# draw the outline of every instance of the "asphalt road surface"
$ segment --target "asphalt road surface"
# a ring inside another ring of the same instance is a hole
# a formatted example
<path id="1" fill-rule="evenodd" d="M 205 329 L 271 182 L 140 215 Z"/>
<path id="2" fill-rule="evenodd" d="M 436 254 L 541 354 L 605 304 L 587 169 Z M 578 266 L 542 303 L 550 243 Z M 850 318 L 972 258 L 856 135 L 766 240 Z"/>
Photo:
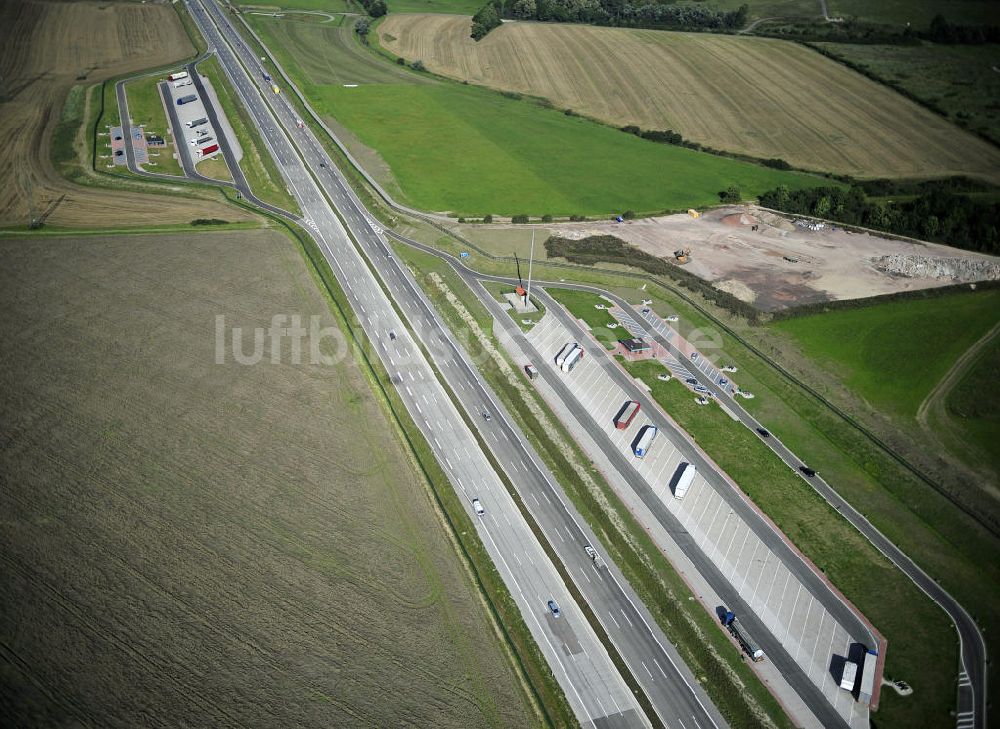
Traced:
<path id="1" fill-rule="evenodd" d="M 809 482 L 854 525 L 949 613 L 957 625 L 962 644 L 963 673 L 960 677 L 958 721 L 961 727 L 985 727 L 986 667 L 985 644 L 971 617 L 943 590 L 846 503 L 823 480 L 813 478 Z M 311 170 L 321 175 L 326 171 L 335 182 L 334 191 L 342 193 L 343 200 L 335 200 L 338 209 L 347 210 L 343 215 L 349 227 L 357 233 L 349 218 L 353 207 L 354 222 L 363 230 L 371 227 L 363 208 L 343 185 L 321 147 L 317 144 L 311 149 L 303 149 Z M 222 20 L 223 27 L 251 69 L 257 61 L 250 51 L 227 26 L 228 21 Z M 768 443 L 789 465 L 797 468 L 802 462 L 774 438 L 770 438 Z M 726 404 L 749 427 L 760 427 L 736 402 Z M 704 384 L 717 392 L 719 388 L 702 373 L 696 371 L 695 375 Z M 669 349 L 669 344 L 651 330 L 648 336 L 655 337 Z M 281 123 L 291 134 L 296 133 L 285 118 Z M 267 137 L 266 122 L 258 124 Z M 572 288 L 595 289 L 584 286 L 567 286 Z M 619 306 L 627 307 L 627 303 L 618 299 Z M 633 670 L 637 678 L 641 678 L 642 672 Z M 256 79 L 258 86 L 266 93 L 260 81 Z M 371 241 L 371 245 L 379 245 L 382 241 Z M 227 66 L 227 71 L 231 76 L 235 73 Z M 342 201 L 348 203 L 346 208 L 341 208 Z M 552 542 L 554 547 L 558 543 L 557 539 Z M 530 498 L 524 502 L 530 505 Z"/>
<path id="2" fill-rule="evenodd" d="M 359 318 L 415 420 L 472 511 L 471 499 L 479 498 L 487 513 L 477 521 L 483 540 L 520 605 L 526 620 L 582 722 L 602 726 L 644 726 L 648 722 L 591 623 L 586 618 L 488 461 L 477 438 L 485 443 L 512 483 L 577 590 L 584 596 L 613 650 L 618 652 L 655 708 L 657 719 L 667 726 L 719 727 L 725 724 L 612 564 L 593 562 L 583 549 L 584 544 L 601 545 L 565 501 L 553 478 L 522 438 L 423 296 L 407 269 L 396 262 L 366 213 L 309 130 L 297 127 L 295 113 L 264 79 L 256 58 L 228 26 L 228 19 L 211 4 L 205 2 L 253 75 L 246 74 L 199 3 L 190 3 L 192 13 L 249 110 L 304 211 L 304 224 L 312 230 Z M 464 421 L 433 370 L 437 369 L 466 414 Z M 563 615 L 556 619 L 547 608 L 548 599 L 556 599 Z M 355 249 L 342 225 L 352 232 L 360 247 Z M 338 218 L 322 193 L 332 199 Z M 402 322 L 405 315 L 415 337 Z M 268 96 L 274 115 L 263 101 Z"/>

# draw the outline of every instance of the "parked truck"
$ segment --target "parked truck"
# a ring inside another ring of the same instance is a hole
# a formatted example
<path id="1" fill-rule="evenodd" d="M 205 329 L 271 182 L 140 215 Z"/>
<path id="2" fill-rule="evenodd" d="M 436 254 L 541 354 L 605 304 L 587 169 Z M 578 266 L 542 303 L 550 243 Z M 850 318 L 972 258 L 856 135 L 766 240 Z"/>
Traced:
<path id="1" fill-rule="evenodd" d="M 644 458 L 648 453 L 650 447 L 658 432 L 658 430 L 655 426 L 647 424 L 635 443 L 634 448 L 634 455 L 638 458 Z"/>
<path id="2" fill-rule="evenodd" d="M 173 81 L 173 88 L 179 88 L 190 85 L 193 83 L 191 79 L 181 79 L 183 80 Z"/>
<path id="3" fill-rule="evenodd" d="M 743 649 L 751 658 L 754 662 L 760 662 L 764 660 L 765 656 L 764 652 L 749 634 L 732 611 L 727 611 L 723 622 L 733 636 L 740 644 Z"/>
<path id="4" fill-rule="evenodd" d="M 171 74 L 167 77 L 169 81 L 175 81 L 188 78 L 189 74 L 185 71 L 182 71 Z"/>
<path id="5" fill-rule="evenodd" d="M 877 651 L 873 650 L 868 650 L 863 661 L 859 690 L 859 701 L 865 704 L 870 704 L 872 700 L 875 687 L 875 676 L 878 659 Z"/>
<path id="6" fill-rule="evenodd" d="M 191 94 L 177 99 L 177 105 L 181 105 L 189 103 L 197 100 L 197 95 Z"/>
<path id="7" fill-rule="evenodd" d="M 191 121 L 186 122 L 186 127 L 193 128 L 199 126 L 208 122 L 207 118 L 202 117 Z"/>
<path id="8" fill-rule="evenodd" d="M 528 378 L 534 380 L 538 375 L 538 371 L 533 365 L 529 363 L 524 366 L 524 370 Z"/>
<path id="9" fill-rule="evenodd" d="M 570 352 L 578 346 L 575 342 L 571 342 L 564 345 L 562 349 L 557 354 L 555 360 L 556 366 L 561 368 L 566 358 Z"/>
<path id="10" fill-rule="evenodd" d="M 617 429 L 624 430 L 628 428 L 640 409 L 640 404 L 635 401 L 628 401 L 623 408 L 618 414 L 614 422 Z"/>
<path id="11" fill-rule="evenodd" d="M 199 156 L 203 157 L 209 155 L 218 151 L 219 147 L 216 143 L 209 146 L 199 150 L 198 151 Z"/>
<path id="12" fill-rule="evenodd" d="M 674 498 L 681 499 L 685 496 L 693 481 L 696 474 L 696 467 L 690 463 L 681 463 L 678 472 L 678 477 L 674 491 Z"/>
<path id="13" fill-rule="evenodd" d="M 569 372 L 576 367 L 583 358 L 584 350 L 577 344 L 574 349 L 567 355 L 561 366 L 562 372 Z"/>
<path id="14" fill-rule="evenodd" d="M 851 661 L 845 661 L 843 668 L 841 680 L 840 684 L 840 688 L 853 693 L 857 678 L 858 665 Z"/>

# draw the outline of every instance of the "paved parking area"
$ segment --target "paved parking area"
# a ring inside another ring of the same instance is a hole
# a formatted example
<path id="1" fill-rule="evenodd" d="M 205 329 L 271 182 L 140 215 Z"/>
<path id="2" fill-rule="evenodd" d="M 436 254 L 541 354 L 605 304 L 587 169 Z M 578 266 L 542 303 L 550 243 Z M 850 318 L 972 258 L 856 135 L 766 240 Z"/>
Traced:
<path id="1" fill-rule="evenodd" d="M 175 110 L 181 127 L 174 130 L 174 137 L 178 145 L 188 145 L 192 161 L 196 164 L 205 159 L 209 159 L 221 154 L 221 147 L 212 153 L 199 157 L 198 150 L 218 144 L 218 132 L 209 121 L 202 99 L 198 97 L 195 86 L 191 84 L 175 88 L 172 83 L 161 84 L 161 88 L 166 88 L 170 98 L 168 100 Z M 178 106 L 177 101 L 187 96 L 196 96 L 195 100 Z M 193 127 L 187 126 L 191 123 L 202 119 L 206 120 Z"/>
<path id="2" fill-rule="evenodd" d="M 124 166 L 127 162 L 125 151 L 125 146 L 124 133 L 122 127 L 118 126 L 110 128 L 109 132 L 110 144 L 112 152 L 112 157 L 114 164 Z"/>
<path id="3" fill-rule="evenodd" d="M 553 315 L 546 315 L 526 336 L 544 358 L 535 365 L 555 370 L 586 411 L 593 416 L 594 424 L 628 459 L 634 471 L 626 478 L 642 479 L 654 492 L 704 552 L 841 716 L 854 727 L 868 727 L 868 709 L 839 687 L 839 675 L 834 675 L 854 643 L 865 643 L 867 635 L 854 636 L 832 616 L 825 606 L 840 599 L 831 592 L 809 587 L 800 578 L 804 563 L 774 535 L 783 536 L 761 516 L 748 521 L 734 506 L 734 500 L 747 501 L 739 490 L 714 475 L 712 484 L 700 470 L 684 499 L 674 499 L 671 487 L 679 468 L 693 448 L 688 442 L 675 443 L 661 430 L 644 459 L 634 458 L 631 447 L 648 420 L 641 411 L 626 430 L 618 430 L 612 421 L 629 396 L 592 357 L 606 356 L 590 347 L 584 360 L 570 373 L 561 373 L 553 359 L 566 343 L 576 340 Z M 778 542 L 783 548 L 776 552 L 767 542 Z"/>

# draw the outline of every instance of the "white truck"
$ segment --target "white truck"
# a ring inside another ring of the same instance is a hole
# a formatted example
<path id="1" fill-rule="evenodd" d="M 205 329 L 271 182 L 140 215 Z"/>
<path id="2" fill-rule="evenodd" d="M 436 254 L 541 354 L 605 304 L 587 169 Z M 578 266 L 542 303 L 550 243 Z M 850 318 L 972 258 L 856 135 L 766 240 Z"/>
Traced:
<path id="1" fill-rule="evenodd" d="M 677 499 L 682 499 L 686 494 L 692 483 L 697 472 L 695 466 L 690 463 L 682 463 L 678 471 L 678 476 L 673 496 Z"/>
<path id="2" fill-rule="evenodd" d="M 173 88 L 179 88 L 190 85 L 193 83 L 191 79 L 182 79 L 173 82 Z"/>
<path id="3" fill-rule="evenodd" d="M 638 439 L 635 443 L 633 450 L 634 454 L 637 458 L 644 458 L 647 454 L 652 443 L 658 432 L 657 427 L 650 425 L 646 425 Z"/>
<path id="4" fill-rule="evenodd" d="M 858 671 L 858 664 L 851 661 L 845 661 L 843 668 L 842 676 L 840 684 L 840 688 L 849 692 L 853 692 L 856 684 Z"/>
<path id="5" fill-rule="evenodd" d="M 575 349 L 577 345 L 575 342 L 571 342 L 564 345 L 557 354 L 555 358 L 555 362 L 556 366 L 561 368 L 566 358 L 573 349 Z"/>
<path id="6" fill-rule="evenodd" d="M 585 351 L 577 344 L 565 358 L 561 366 L 562 371 L 567 373 L 576 367 L 582 359 Z"/>

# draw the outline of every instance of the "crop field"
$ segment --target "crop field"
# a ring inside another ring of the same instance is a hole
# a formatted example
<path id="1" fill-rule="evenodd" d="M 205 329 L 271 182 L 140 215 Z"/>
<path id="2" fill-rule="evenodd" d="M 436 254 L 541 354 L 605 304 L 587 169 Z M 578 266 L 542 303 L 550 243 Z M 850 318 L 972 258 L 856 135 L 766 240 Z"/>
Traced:
<path id="1" fill-rule="evenodd" d="M 196 218 L 217 218 L 235 221 L 251 219 L 250 213 L 209 200 L 96 189 L 68 183 L 54 165 L 49 151 L 55 141 L 77 151 L 89 169 L 90 157 L 83 129 L 59 125 L 67 97 L 76 105 L 69 118 L 88 119 L 99 95 L 70 91 L 119 74 L 187 57 L 194 52 L 174 9 L 165 5 L 118 3 L 11 2 L 0 4 L 0 72 L 6 96 L 0 104 L 0 134 L 5 142 L 0 147 L 0 226 L 26 226 L 30 210 L 52 227 L 126 227 L 189 222 Z M 98 152 L 107 141 L 107 135 L 99 138 Z M 98 168 L 110 161 L 97 159 Z M 62 139 L 54 139 L 58 126 Z"/>
<path id="2" fill-rule="evenodd" d="M 899 94 L 801 45 L 773 39 L 539 23 L 506 23 L 478 43 L 469 38 L 469 18 L 443 15 L 390 15 L 378 28 L 381 44 L 388 50 L 409 60 L 420 59 L 430 70 L 445 76 L 506 91 L 543 97 L 559 108 L 566 108 L 615 126 L 631 124 L 650 130 L 673 130 L 702 145 L 761 158 L 782 158 L 798 168 L 864 177 L 918 177 L 966 174 L 1000 182 L 1000 151 Z"/>
<path id="3" fill-rule="evenodd" d="M 320 113 L 348 128 L 361 144 L 376 151 L 389 167 L 404 201 L 418 208 L 461 214 L 604 214 L 631 209 L 641 212 L 702 206 L 718 202 L 718 192 L 736 183 L 748 197 L 781 183 L 794 187 L 823 184 L 817 177 L 785 172 L 650 142 L 526 101 L 508 98 L 489 90 L 440 81 L 402 69 L 365 50 L 351 36 L 351 27 L 326 29 L 319 25 L 296 23 L 260 16 L 248 18 Z M 349 89 L 343 84 L 361 84 Z"/>
<path id="4" fill-rule="evenodd" d="M 179 162 L 175 157 L 174 137 L 170 132 L 158 85 L 162 78 L 150 77 L 125 84 L 129 114 L 133 125 L 142 125 L 144 133 L 162 135 L 168 144 L 165 148 L 157 149 L 149 148 L 150 159 L 153 164 L 143 166 L 150 171 L 168 174 L 183 175 L 183 171 Z"/>
<path id="5" fill-rule="evenodd" d="M 995 69 L 1000 67 L 1000 45 L 952 46 L 928 44 L 914 46 L 819 43 L 819 47 L 903 89 L 946 113 L 948 118 L 1000 143 L 1000 117 L 997 112 L 1000 95 L 1000 74 Z"/>
<path id="6" fill-rule="evenodd" d="M 1000 320 L 1000 291 L 993 290 L 894 302 L 805 316 L 775 323 L 771 327 L 790 336 L 804 353 L 831 371 L 868 402 L 884 411 L 912 418 L 927 395 L 962 353 Z"/>
<path id="7" fill-rule="evenodd" d="M 276 232 L 1 240 L 0 298 L 3 308 L 0 378 L 4 452 L 0 465 L 0 564 L 5 577 L 0 588 L 0 712 L 10 726 L 530 726 L 533 716 L 481 602 L 426 489 L 350 353 L 341 358 L 337 323 L 296 245 Z M 306 337 L 300 365 L 286 337 L 273 356 L 268 344 L 258 364 L 238 364 L 232 350 L 236 327 L 242 327 L 242 353 L 252 356 L 255 327 L 270 328 L 275 315 L 300 316 L 307 330 L 314 316 L 325 337 Z M 310 364 L 314 343 L 334 364 Z M 221 356 L 216 337 L 219 315 L 226 316 Z"/>

